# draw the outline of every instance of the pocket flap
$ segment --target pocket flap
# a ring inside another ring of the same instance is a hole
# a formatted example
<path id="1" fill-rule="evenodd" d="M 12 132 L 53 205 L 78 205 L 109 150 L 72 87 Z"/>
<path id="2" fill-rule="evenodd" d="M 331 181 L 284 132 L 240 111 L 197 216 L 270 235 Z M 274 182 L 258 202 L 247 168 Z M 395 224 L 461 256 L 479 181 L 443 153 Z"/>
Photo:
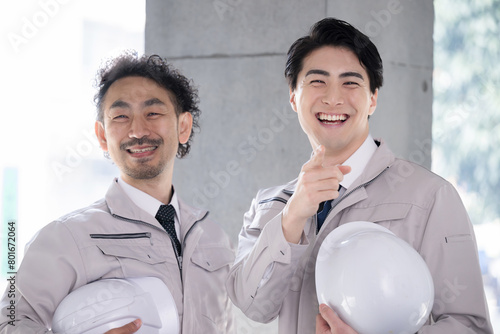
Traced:
<path id="1" fill-rule="evenodd" d="M 150 246 L 127 245 L 105 244 L 98 244 L 97 247 L 106 255 L 124 258 L 129 258 L 138 260 L 146 263 L 153 264 L 161 263 L 166 261 L 165 256 L 161 256 L 157 250 Z"/>
<path id="2" fill-rule="evenodd" d="M 408 214 L 411 208 L 411 204 L 402 203 L 402 204 L 387 203 L 365 208 L 354 208 L 349 211 L 349 217 L 351 221 L 358 220 L 373 222 L 374 223 L 386 221 L 392 221 L 401 220 L 405 218 Z"/>
<path id="3" fill-rule="evenodd" d="M 234 261 L 235 257 L 234 253 L 229 249 L 222 247 L 218 246 L 210 247 L 201 247 L 196 249 L 191 258 L 191 261 L 195 264 L 210 272 L 217 270 L 227 265 L 231 265 Z"/>

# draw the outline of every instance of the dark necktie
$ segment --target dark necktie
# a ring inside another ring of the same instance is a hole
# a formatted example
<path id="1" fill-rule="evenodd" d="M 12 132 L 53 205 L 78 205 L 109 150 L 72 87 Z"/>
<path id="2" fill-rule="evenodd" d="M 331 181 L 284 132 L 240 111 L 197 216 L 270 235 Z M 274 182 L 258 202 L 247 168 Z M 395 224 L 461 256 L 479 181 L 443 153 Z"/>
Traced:
<path id="1" fill-rule="evenodd" d="M 329 211 L 330 211 L 332 202 L 334 200 L 327 200 L 329 201 L 322 202 L 320 205 L 320 207 L 317 214 L 317 231 L 319 231 L 327 216 Z"/>
<path id="2" fill-rule="evenodd" d="M 332 204 L 333 200 L 327 200 L 329 201 L 322 202 L 319 207 L 317 214 L 317 230 L 319 233 L 319 231 L 327 216 L 332 206 Z M 340 184 L 338 190 L 340 192 L 342 188 Z"/>
<path id="3" fill-rule="evenodd" d="M 161 205 L 155 217 L 170 236 L 173 243 L 177 251 L 178 257 L 181 253 L 181 246 L 176 234 L 175 227 L 174 219 L 175 215 L 175 210 L 172 205 Z"/>

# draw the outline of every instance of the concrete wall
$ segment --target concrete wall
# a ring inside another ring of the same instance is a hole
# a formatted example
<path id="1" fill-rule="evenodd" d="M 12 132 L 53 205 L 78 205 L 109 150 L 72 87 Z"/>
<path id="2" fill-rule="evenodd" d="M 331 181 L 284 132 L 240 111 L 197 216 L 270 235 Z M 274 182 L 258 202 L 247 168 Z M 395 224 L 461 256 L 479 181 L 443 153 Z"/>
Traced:
<path id="1" fill-rule="evenodd" d="M 360 1 L 330 0 L 221 0 L 199 1 L 147 0 L 145 53 L 156 53 L 168 58 L 186 75 L 194 80 L 199 88 L 202 109 L 201 132 L 196 134 L 192 151 L 187 158 L 177 161 L 174 184 L 183 198 L 191 203 L 208 208 L 211 212 L 211 217 L 219 221 L 236 243 L 243 216 L 258 189 L 284 183 L 296 177 L 303 163 L 308 160 L 311 149 L 288 102 L 288 89 L 283 73 L 287 50 L 293 41 L 307 33 L 311 25 L 324 17 L 331 16 L 346 20 L 371 37 L 381 53 L 385 69 L 385 83 L 380 92 L 378 109 L 370 121 L 373 136 L 384 138 L 396 154 L 430 167 L 432 107 L 433 29 L 434 13 L 432 0 L 364 0 Z M 275 325 L 260 326 L 249 321 L 240 320 L 238 333 L 275 333 Z"/>
<path id="2" fill-rule="evenodd" d="M 235 241 L 241 226 L 243 213 L 247 210 L 254 195 L 259 188 L 280 184 L 296 177 L 303 163 L 308 160 L 311 149 L 288 102 L 288 89 L 283 74 L 286 52 L 293 41 L 306 34 L 313 23 L 327 16 L 333 16 L 348 21 L 373 39 L 383 58 L 385 70 L 385 83 L 379 94 L 379 106 L 370 121 L 373 136 L 384 138 L 396 154 L 430 167 L 430 153 L 432 108 L 433 26 L 434 14 L 432 0 L 365 0 L 361 1 L 325 0 L 258 0 L 254 1 L 232 0 L 195 1 L 147 0 L 145 53 L 156 53 L 168 58 L 199 86 L 202 113 L 201 132 L 196 134 L 192 151 L 186 159 L 176 161 L 175 187 L 187 201 L 210 208 L 212 218 L 220 222 Z"/>

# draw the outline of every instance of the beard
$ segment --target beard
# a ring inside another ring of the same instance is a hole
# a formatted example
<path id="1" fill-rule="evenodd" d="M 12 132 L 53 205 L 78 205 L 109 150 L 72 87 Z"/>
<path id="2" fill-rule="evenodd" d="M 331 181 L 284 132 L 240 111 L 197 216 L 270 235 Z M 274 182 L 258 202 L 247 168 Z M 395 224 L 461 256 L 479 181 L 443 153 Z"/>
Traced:
<path id="1" fill-rule="evenodd" d="M 162 173 L 165 168 L 166 164 L 165 162 L 161 161 L 158 165 L 154 166 L 143 164 L 140 160 L 141 166 L 134 168 L 127 166 L 123 166 L 123 172 L 130 177 L 134 179 L 141 180 L 153 179 Z"/>
<path id="2" fill-rule="evenodd" d="M 134 179 L 143 180 L 152 179 L 156 177 L 162 173 L 166 167 L 168 162 L 166 158 L 162 157 L 158 163 L 159 164 L 153 165 L 149 164 L 150 158 L 137 159 L 136 166 L 131 166 L 124 160 L 120 163 L 123 173 L 130 177 Z M 139 139 L 135 138 L 121 144 L 120 145 L 120 151 L 124 151 L 128 155 L 127 149 L 135 145 L 147 145 L 156 146 L 159 151 L 164 143 L 163 139 L 151 139 L 143 137 Z"/>

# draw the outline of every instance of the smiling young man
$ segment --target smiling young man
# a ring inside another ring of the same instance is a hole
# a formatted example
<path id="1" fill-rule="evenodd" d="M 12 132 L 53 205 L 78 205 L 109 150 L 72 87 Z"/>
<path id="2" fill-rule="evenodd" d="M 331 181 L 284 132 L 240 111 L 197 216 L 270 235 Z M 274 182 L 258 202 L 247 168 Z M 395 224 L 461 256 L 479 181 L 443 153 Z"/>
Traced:
<path id="1" fill-rule="evenodd" d="M 197 93 L 190 81 L 157 56 L 138 57 L 132 54 L 125 54 L 108 63 L 99 73 L 99 84 L 96 99 L 98 112 L 95 130 L 102 149 L 120 169 L 120 176 L 114 180 L 104 198 L 87 207 L 64 216 L 43 228 L 30 243 L 16 277 L 15 321 L 9 318 L 4 305 L 10 302 L 5 294 L 2 304 L 1 333 L 48 333 L 55 310 L 63 298 L 74 290 L 93 281 L 110 278 L 157 277 L 167 286 L 175 301 L 182 333 L 233 333 L 231 303 L 223 284 L 234 258 L 233 249 L 228 238 L 219 225 L 207 218 L 208 211 L 188 206 L 178 197 L 172 185 L 175 156 L 181 158 L 189 152 L 193 126 L 197 126 L 199 114 Z M 139 320 L 117 329 L 111 329 L 108 334 L 136 333 L 141 324 Z M 171 215 L 170 222 L 163 221 L 161 217 Z"/>
<path id="2" fill-rule="evenodd" d="M 395 157 L 383 140 L 373 140 L 369 130 L 369 118 L 376 109 L 379 89 L 384 81 L 382 61 L 374 44 L 363 34 L 346 22 L 327 17 L 315 24 L 308 35 L 297 40 L 289 50 L 285 73 L 289 84 L 291 105 L 313 149 L 311 159 L 304 164 L 297 178 L 288 184 L 259 191 L 244 219 L 244 223 L 240 233 L 238 252 L 226 284 L 231 299 L 246 315 L 256 321 L 268 322 L 278 317 L 280 334 L 314 334 L 316 321 L 321 333 L 353 333 L 354 331 L 323 306 L 320 313 L 328 318 L 317 317 L 319 309 L 315 286 L 315 260 L 324 238 L 338 226 L 354 221 L 369 221 L 389 229 L 416 249 L 425 260 L 432 274 L 435 288 L 435 304 L 429 319 L 418 333 L 492 333 L 483 288 L 473 230 L 459 196 L 451 184 L 420 166 Z"/>

